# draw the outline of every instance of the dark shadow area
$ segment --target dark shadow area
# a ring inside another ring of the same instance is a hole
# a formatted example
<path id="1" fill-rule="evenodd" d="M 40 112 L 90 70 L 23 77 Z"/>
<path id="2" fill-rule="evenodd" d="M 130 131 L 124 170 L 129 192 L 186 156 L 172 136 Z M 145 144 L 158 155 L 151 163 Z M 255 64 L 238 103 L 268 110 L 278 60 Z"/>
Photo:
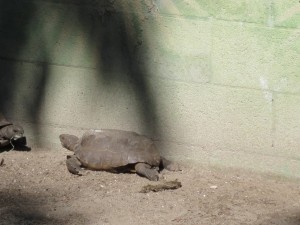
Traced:
<path id="1" fill-rule="evenodd" d="M 300 214 L 298 213 L 294 214 L 290 214 L 284 215 L 285 214 L 279 215 L 281 214 L 277 213 L 273 215 L 270 215 L 271 219 L 268 219 L 260 221 L 254 224 L 257 225 L 299 225 L 300 223 Z"/>
<path id="2" fill-rule="evenodd" d="M 25 4 L 20 1 L 16 1 L 0 1 L 0 7 L 1 11 L 0 16 L 0 25 L 1 39 L 0 46 L 1 50 L 0 57 L 1 62 L 0 63 L 1 74 L 0 79 L 0 111 L 7 117 L 12 113 L 13 107 L 13 102 L 14 96 L 17 92 L 18 75 L 15 70 L 15 66 L 14 62 L 16 62 L 21 59 L 15 58 L 15 56 L 18 56 L 26 44 L 28 40 L 28 26 L 31 19 L 35 11 L 35 8 L 33 4 Z"/>
<path id="3" fill-rule="evenodd" d="M 0 225 L 31 225 L 42 224 L 46 225 L 69 224 L 74 224 L 74 221 L 79 221 L 79 223 L 84 224 L 88 221 L 81 214 L 70 214 L 64 215 L 61 213 L 53 213 L 54 206 L 49 205 L 49 197 L 38 194 L 23 194 L 20 190 L 16 189 L 9 189 L 11 190 L 0 191 Z"/>
<path id="4" fill-rule="evenodd" d="M 4 114 L 6 118 L 13 119 L 14 116 L 15 104 L 14 100 L 16 96 L 24 95 L 18 88 L 22 85 L 20 78 L 20 72 L 15 69 L 21 66 L 25 63 L 34 63 L 41 70 L 36 70 L 32 77 L 34 76 L 35 80 L 30 83 L 28 87 L 32 88 L 30 97 L 28 95 L 23 96 L 25 106 L 23 110 L 29 119 L 28 122 L 32 122 L 34 126 L 34 134 L 40 134 L 39 123 L 39 114 L 44 98 L 48 77 L 48 52 L 44 49 L 45 43 L 37 43 L 37 45 L 41 46 L 39 54 L 42 62 L 35 62 L 30 60 L 23 56 L 23 52 L 29 40 L 29 36 L 30 25 L 33 19 L 35 19 L 36 8 L 35 3 L 31 3 L 27 1 L 0 1 L 0 7 L 1 11 L 0 16 L 0 33 L 1 31 L 0 46 L 1 49 L 0 58 L 0 113 Z"/>
<path id="5" fill-rule="evenodd" d="M 36 137 L 37 145 L 41 144 L 39 139 L 41 131 L 39 124 L 41 122 L 40 114 L 44 99 L 45 99 L 46 91 L 47 86 L 49 78 L 49 68 L 48 64 L 43 62 L 44 63 L 39 63 L 39 67 L 41 68 L 40 73 L 35 76 L 36 77 L 35 84 L 37 88 L 36 91 L 37 93 L 28 100 L 26 105 L 29 106 L 24 110 L 26 110 L 26 114 L 29 115 L 30 121 L 33 123 L 34 135 Z M 46 51 L 43 48 L 43 58 L 47 60 L 48 58 Z"/>
<path id="6" fill-rule="evenodd" d="M 139 57 L 143 49 L 143 45 L 145 45 L 146 40 L 141 40 L 137 33 L 136 33 L 131 30 L 127 31 L 125 22 L 126 18 L 122 13 L 110 15 L 105 21 L 104 24 L 105 28 L 103 33 L 100 38 L 102 39 L 103 43 L 98 49 L 99 58 L 103 66 L 102 78 L 106 84 L 108 83 L 112 85 L 117 82 L 124 82 L 128 83 L 128 87 L 133 90 L 138 102 L 138 107 L 142 120 L 146 126 L 145 129 L 151 134 L 155 136 L 160 136 L 159 127 L 157 119 L 156 107 L 156 103 L 151 92 L 148 82 L 150 76 L 145 65 L 139 62 Z M 115 73 L 112 68 L 115 68 L 116 64 L 120 66 L 122 71 Z M 141 24 L 137 24 L 135 29 L 141 30 Z"/>
<path id="7" fill-rule="evenodd" d="M 121 83 L 126 84 L 126 87 L 133 92 L 137 101 L 139 111 L 138 113 L 143 122 L 144 128 L 150 136 L 161 137 L 160 127 L 157 121 L 158 117 L 156 109 L 157 104 L 154 98 L 154 94 L 151 89 L 149 83 L 150 75 L 148 71 L 147 64 L 141 61 L 141 57 L 146 51 L 147 41 L 143 35 L 143 23 L 146 22 L 137 16 L 139 12 L 133 13 L 116 12 L 114 9 L 114 2 L 100 9 L 100 15 L 96 5 L 93 10 L 83 8 L 77 13 L 81 18 L 81 29 L 85 29 L 86 27 L 90 27 L 90 17 L 92 16 L 94 30 L 85 30 L 85 33 L 88 34 L 90 43 L 96 48 L 98 63 L 100 66 L 98 75 L 98 81 L 109 87 Z M 128 90 L 121 90 L 127 95 Z M 143 5 L 140 1 L 137 5 Z"/>
<path id="8" fill-rule="evenodd" d="M 8 145 L 0 148 L 0 153 L 7 151 L 12 151 L 10 150 L 19 151 L 27 151 L 25 152 L 31 151 L 31 147 L 27 146 L 27 142 L 26 137 L 23 137 L 18 140 L 16 141 L 11 141 L 11 144 Z"/>
<path id="9" fill-rule="evenodd" d="M 123 13 L 114 11 L 114 2 L 105 0 L 91 1 L 79 1 L 74 2 L 65 0 L 66 1 L 48 1 L 59 5 L 65 8 L 66 15 L 58 15 L 57 20 L 69 19 L 68 14 L 68 4 L 79 6 L 76 15 L 79 18 L 80 24 L 75 24 L 78 28 L 86 33 L 92 46 L 94 46 L 97 52 L 99 61 L 102 66 L 99 72 L 99 82 L 108 86 L 112 86 L 120 83 L 126 83 L 126 86 L 134 93 L 139 111 L 140 118 L 142 119 L 144 130 L 150 135 L 154 137 L 161 137 L 156 110 L 157 106 L 147 80 L 150 76 L 144 63 L 139 63 L 139 56 L 143 51 L 147 40 L 141 40 L 142 26 L 142 22 L 134 17 L 130 18 Z M 35 28 L 42 31 L 41 27 L 45 25 L 45 21 L 33 21 L 38 20 L 36 13 L 39 2 L 21 1 L 14 0 L 12 1 L 0 1 L 0 30 L 2 34 L 0 41 L 1 52 L 0 53 L 0 67 L 1 71 L 0 80 L 0 110 L 8 119 L 13 118 L 15 108 L 14 101 L 16 95 L 21 95 L 17 88 L 20 85 L 18 77 L 20 72 L 16 70 L 16 66 L 25 63 L 32 63 L 41 69 L 35 71 L 34 82 L 30 87 L 32 90 L 29 95 L 24 97 L 26 116 L 34 126 L 34 132 L 39 138 L 40 130 L 40 113 L 49 79 L 49 65 L 53 63 L 49 52 L 49 44 L 45 38 L 38 38 L 37 46 L 40 46 L 38 54 L 40 61 L 31 60 L 26 58 L 23 53 L 24 49 L 28 43 L 32 29 L 31 23 L 40 24 Z M 59 26 L 56 31 L 61 34 L 65 31 Z M 127 27 L 128 18 L 134 27 Z M 122 90 L 126 95 L 129 90 Z M 57 35 L 58 40 L 61 35 Z"/>

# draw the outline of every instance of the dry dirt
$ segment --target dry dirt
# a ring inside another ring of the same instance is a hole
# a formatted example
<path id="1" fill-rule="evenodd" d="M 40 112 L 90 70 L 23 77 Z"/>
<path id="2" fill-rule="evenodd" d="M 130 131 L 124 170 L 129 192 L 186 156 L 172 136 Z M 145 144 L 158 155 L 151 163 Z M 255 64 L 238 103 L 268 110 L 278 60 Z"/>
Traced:
<path id="1" fill-rule="evenodd" d="M 196 165 L 185 165 L 182 172 L 175 172 L 163 171 L 163 178 L 167 180 L 178 179 L 182 184 L 181 189 L 147 193 L 138 193 L 144 185 L 155 184 L 135 174 L 115 174 L 104 172 L 86 171 L 84 175 L 80 177 L 72 175 L 67 171 L 65 164 L 66 155 L 71 154 L 67 150 L 59 149 L 55 150 L 39 149 L 34 149 L 30 152 L 9 151 L 1 153 L 0 158 L 4 158 L 4 164 L 0 169 L 0 225 L 40 224 L 49 225 L 68 224 L 73 225 L 128 224 L 132 225 L 161 224 L 197 224 L 212 225 L 216 224 L 237 225 L 249 224 L 254 225 L 262 224 L 291 225 L 300 224 L 300 181 L 230 169 L 219 169 Z"/>

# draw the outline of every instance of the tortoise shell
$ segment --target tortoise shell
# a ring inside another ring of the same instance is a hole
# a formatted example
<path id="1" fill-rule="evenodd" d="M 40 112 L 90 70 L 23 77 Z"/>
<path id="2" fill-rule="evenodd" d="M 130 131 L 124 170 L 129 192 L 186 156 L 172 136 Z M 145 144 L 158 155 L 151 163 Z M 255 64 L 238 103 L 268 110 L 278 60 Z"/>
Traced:
<path id="1" fill-rule="evenodd" d="M 160 160 L 160 155 L 153 142 L 150 138 L 133 132 L 128 131 L 114 130 L 103 129 L 99 130 L 91 130 L 84 133 L 75 146 L 74 149 L 75 154 L 84 167 L 96 170 L 104 170 L 111 169 L 141 162 L 154 166 L 159 166 Z"/>

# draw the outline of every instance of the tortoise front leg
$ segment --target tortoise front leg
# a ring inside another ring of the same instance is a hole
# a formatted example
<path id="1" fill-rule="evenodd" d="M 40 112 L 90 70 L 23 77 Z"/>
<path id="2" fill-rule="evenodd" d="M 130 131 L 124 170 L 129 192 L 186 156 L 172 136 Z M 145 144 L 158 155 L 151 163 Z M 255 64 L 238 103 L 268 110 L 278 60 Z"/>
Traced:
<path id="1" fill-rule="evenodd" d="M 136 173 L 147 178 L 152 181 L 157 181 L 159 179 L 159 175 L 158 171 L 154 168 L 151 168 L 151 166 L 145 163 L 137 163 L 135 166 Z"/>
<path id="2" fill-rule="evenodd" d="M 81 163 L 75 155 L 68 155 L 67 158 L 66 162 L 67 168 L 69 172 L 76 175 L 81 175 L 79 176 L 83 175 L 79 172 L 83 169 L 79 166 L 81 166 Z"/>

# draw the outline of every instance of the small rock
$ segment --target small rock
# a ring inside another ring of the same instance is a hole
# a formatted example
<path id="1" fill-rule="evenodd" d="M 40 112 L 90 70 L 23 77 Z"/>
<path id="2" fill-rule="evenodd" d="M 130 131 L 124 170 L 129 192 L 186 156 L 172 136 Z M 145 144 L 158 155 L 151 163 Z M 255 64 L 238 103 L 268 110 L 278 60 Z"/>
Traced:
<path id="1" fill-rule="evenodd" d="M 4 159 L 2 158 L 0 162 L 0 166 L 4 166 Z"/>

